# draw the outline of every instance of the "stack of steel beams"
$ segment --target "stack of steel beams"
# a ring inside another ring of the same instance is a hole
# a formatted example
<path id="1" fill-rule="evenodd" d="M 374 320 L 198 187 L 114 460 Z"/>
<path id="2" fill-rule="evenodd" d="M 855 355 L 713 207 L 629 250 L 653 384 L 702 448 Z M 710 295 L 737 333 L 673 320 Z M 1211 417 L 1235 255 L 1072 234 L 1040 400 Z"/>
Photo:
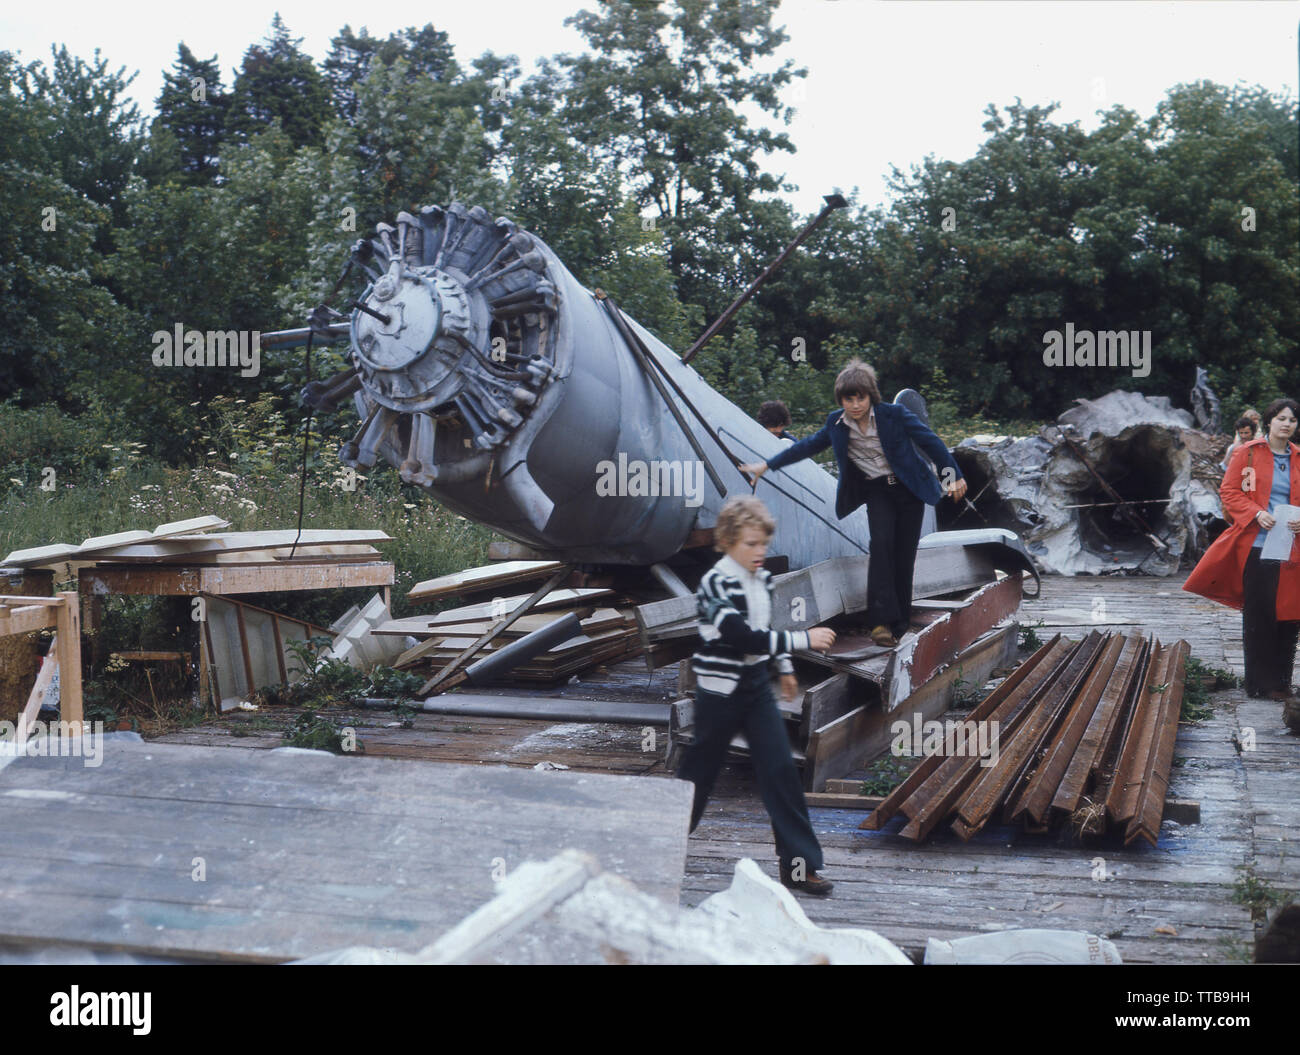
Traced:
<path id="1" fill-rule="evenodd" d="M 1069 820 L 1088 833 L 1121 832 L 1126 844 L 1141 836 L 1154 846 L 1158 840 L 1183 695 L 1188 645 L 1182 640 L 1169 647 L 1139 635 L 1092 634 L 1073 644 L 1057 636 L 1043 645 L 960 723 L 952 723 L 940 749 L 929 753 L 860 826 L 877 831 L 899 812 L 907 818 L 899 834 L 920 841 L 945 822 L 966 841 L 995 819 L 1041 832 Z M 982 723 L 988 727 L 986 735 L 971 735 Z"/>

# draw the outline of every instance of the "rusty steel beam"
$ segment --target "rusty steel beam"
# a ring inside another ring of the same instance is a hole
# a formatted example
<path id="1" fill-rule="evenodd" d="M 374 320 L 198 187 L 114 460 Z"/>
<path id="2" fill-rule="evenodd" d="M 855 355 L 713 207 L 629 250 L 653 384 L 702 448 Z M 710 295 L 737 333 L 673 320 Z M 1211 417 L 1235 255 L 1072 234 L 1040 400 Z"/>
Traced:
<path id="1" fill-rule="evenodd" d="M 1135 815 L 1142 786 L 1145 779 L 1145 761 L 1155 742 L 1159 719 L 1159 703 L 1152 689 L 1168 680 L 1171 652 L 1156 642 L 1151 663 L 1137 700 L 1112 778 L 1106 801 L 1106 815 L 1113 822 L 1127 822 Z"/>
<path id="2" fill-rule="evenodd" d="M 1087 681 L 1075 699 L 1059 729 L 1044 753 L 1043 759 L 1011 807 L 1011 820 L 1022 821 L 1027 817 L 1037 826 L 1044 823 L 1053 798 L 1091 718 L 1095 712 L 1125 644 L 1123 636 L 1112 636 L 1108 640 Z"/>
<path id="3" fill-rule="evenodd" d="M 914 840 L 924 839 L 950 814 L 954 805 L 978 775 L 981 765 L 978 757 L 947 758 L 919 794 L 902 806 L 910 821 L 899 834 Z M 1027 683 L 1021 685 L 987 720 L 998 722 L 999 744 L 1004 736 L 1010 736 L 1023 716 L 1032 712 L 1035 702 L 1052 689 L 1079 650 L 1079 644 L 1060 642 L 1041 666 L 1046 676 L 1031 686 Z"/>
<path id="4" fill-rule="evenodd" d="M 1103 655 L 1112 635 L 1095 632 L 1096 641 L 1091 634 L 1084 642 L 1084 653 L 1090 653 L 1086 666 L 1081 669 L 1074 683 L 1059 700 L 1049 707 L 1040 708 L 1037 727 L 1028 729 L 1025 735 L 1033 734 L 1034 740 L 1023 757 L 1001 800 L 1003 822 L 1011 821 L 1013 804 L 1019 800 L 1037 768 L 1041 764 L 1050 742 L 1060 730 L 1076 700 L 1083 694 L 1093 671 Z"/>
<path id="5" fill-rule="evenodd" d="M 1095 759 L 1102 754 L 1106 731 L 1114 726 L 1116 711 L 1129 699 L 1132 687 L 1146 643 L 1140 634 L 1122 638 L 1122 650 L 1097 707 L 1092 713 L 1082 737 L 1057 788 L 1051 804 L 1054 809 L 1072 812 L 1079 806 Z"/>
<path id="6" fill-rule="evenodd" d="M 1071 700 L 1082 684 L 1102 646 L 1102 636 L 1096 630 L 1081 642 L 1063 673 L 1016 729 L 1009 744 L 1002 744 L 998 764 L 987 770 L 966 793 L 956 807 L 959 817 L 970 830 L 977 831 L 987 823 L 998 806 L 1018 783 L 1046 732 L 1053 726 L 1066 701 Z"/>
<path id="7" fill-rule="evenodd" d="M 931 755 L 922 759 L 903 782 L 893 789 L 859 825 L 860 829 L 877 830 L 897 813 L 900 807 L 944 761 L 944 755 Z M 1056 646 L 1061 636 L 1057 634 L 1023 662 L 988 695 L 968 716 L 968 720 L 984 720 L 1019 686 L 1023 683 Z"/>
<path id="8" fill-rule="evenodd" d="M 914 824 L 903 830 L 911 837 L 921 838 L 947 815 L 956 799 L 974 777 L 978 760 L 948 757 L 937 769 L 901 807 L 902 811 Z M 1057 634 L 1043 660 L 1028 679 L 1017 687 L 986 719 L 998 722 L 999 742 L 1010 733 L 1016 722 L 1055 682 L 1077 650 L 1079 645 L 1060 640 Z"/>
<path id="9" fill-rule="evenodd" d="M 1092 763 L 1092 773 L 1095 782 L 1109 784 L 1137 702 L 1150 669 L 1154 654 L 1153 639 L 1144 637 L 1126 695 L 1111 716 L 1110 724 L 1103 730 L 1103 740 Z"/>
<path id="10" fill-rule="evenodd" d="M 941 668 L 988 630 L 1018 610 L 1022 589 L 1022 576 L 1010 575 L 1002 579 L 984 586 L 970 598 L 966 607 L 944 614 L 919 632 L 910 655 L 904 658 L 904 650 L 899 650 L 897 664 L 887 676 L 888 687 L 881 687 L 888 700 L 904 699 L 914 688 L 925 684 Z"/>
<path id="11" fill-rule="evenodd" d="M 1139 793 L 1138 806 L 1125 834 L 1125 845 L 1131 844 L 1140 834 L 1153 846 L 1157 845 L 1165 804 L 1185 686 L 1186 662 L 1190 649 L 1188 642 L 1180 640 L 1169 649 L 1169 660 L 1166 668 L 1168 681 L 1159 683 L 1166 686 L 1160 694 L 1160 713 L 1155 742 L 1145 760 L 1143 781 Z"/>
<path id="12" fill-rule="evenodd" d="M 1013 725 L 1032 703 L 1053 684 L 1077 649 L 1078 645 L 1061 639 L 1059 634 L 1039 650 L 1043 658 L 1029 676 L 1013 690 L 986 719 L 999 722 L 999 737 L 1007 735 Z M 941 794 L 964 763 L 965 759 L 944 759 L 939 767 L 901 807 L 903 813 L 914 820 L 925 810 L 930 802 Z"/>

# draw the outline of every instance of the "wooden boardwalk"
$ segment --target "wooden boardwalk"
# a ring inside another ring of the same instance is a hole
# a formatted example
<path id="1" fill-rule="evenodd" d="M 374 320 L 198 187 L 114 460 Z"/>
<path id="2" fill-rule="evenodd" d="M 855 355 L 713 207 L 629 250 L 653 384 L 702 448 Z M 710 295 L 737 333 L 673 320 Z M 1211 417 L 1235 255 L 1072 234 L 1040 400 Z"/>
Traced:
<path id="1" fill-rule="evenodd" d="M 1083 846 L 1006 827 L 988 829 L 967 844 L 945 831 L 920 847 L 898 836 L 899 819 L 877 834 L 858 830 L 862 812 L 826 809 L 811 811 L 837 891 L 831 899 L 800 898 L 811 919 L 823 924 L 871 927 L 919 957 L 926 940 L 1020 927 L 1082 929 L 1110 937 L 1128 962 L 1229 963 L 1252 959 L 1254 932 L 1250 908 L 1233 899 L 1247 872 L 1278 890 L 1300 891 L 1300 797 L 1294 793 L 1300 741 L 1281 726 L 1279 705 L 1247 701 L 1238 689 L 1215 694 L 1213 719 L 1179 728 L 1170 795 L 1200 802 L 1200 824 L 1163 826 L 1158 848 L 1094 839 Z M 392 712 L 360 711 L 330 717 L 353 720 L 369 754 L 428 760 L 530 767 L 546 760 L 586 771 L 663 776 L 663 730 L 654 729 L 653 750 L 647 750 L 646 727 L 418 714 L 407 728 L 386 726 L 396 720 Z M 1076 637 L 1094 628 L 1151 633 L 1169 642 L 1184 638 L 1204 663 L 1242 673 L 1240 614 L 1180 591 L 1181 578 L 1045 578 L 1041 598 L 1023 602 L 1020 621 L 1044 637 L 1058 631 Z M 691 836 L 681 898 L 689 906 L 729 884 L 736 861 L 751 856 L 771 875 L 777 873 L 770 827 L 745 763 L 728 767 L 699 829 Z M 563 697 L 660 703 L 675 697 L 675 670 L 648 675 L 638 660 L 562 687 Z M 270 713 L 251 720 L 243 715 L 164 737 L 167 741 L 250 747 L 276 747 L 291 716 Z M 1239 753 L 1233 742 L 1255 746 Z"/>
<path id="2" fill-rule="evenodd" d="M 966 844 L 944 829 L 922 846 L 899 837 L 900 817 L 878 833 L 857 830 L 862 814 L 844 810 L 811 811 L 827 857 L 826 875 L 837 883 L 832 899 L 801 899 L 811 919 L 822 924 L 869 926 L 919 956 L 928 937 L 946 938 L 1010 928 L 1083 929 L 1112 939 L 1127 962 L 1226 963 L 1252 960 L 1254 929 L 1249 908 L 1233 899 L 1248 870 L 1278 890 L 1300 891 L 1300 808 L 1294 786 L 1300 743 L 1280 722 L 1280 705 L 1246 700 L 1240 690 L 1215 693 L 1213 719 L 1179 728 L 1170 796 L 1201 802 L 1201 823 L 1192 825 L 1163 824 L 1158 847 L 1094 839 L 1081 846 L 1054 836 L 1030 836 L 1010 826 L 986 830 Z M 1023 602 L 1019 620 L 1043 636 L 1059 631 L 1073 637 L 1094 628 L 1154 634 L 1167 642 L 1183 638 L 1204 663 L 1242 674 L 1240 614 L 1179 590 L 1182 578 L 1045 578 L 1041 598 Z M 729 780 L 692 838 L 683 902 L 690 905 L 727 884 L 735 859 L 751 855 L 775 876 L 770 827 L 746 772 L 734 766 Z M 1249 743 L 1253 734 L 1255 749 L 1239 753 L 1233 742 Z"/>

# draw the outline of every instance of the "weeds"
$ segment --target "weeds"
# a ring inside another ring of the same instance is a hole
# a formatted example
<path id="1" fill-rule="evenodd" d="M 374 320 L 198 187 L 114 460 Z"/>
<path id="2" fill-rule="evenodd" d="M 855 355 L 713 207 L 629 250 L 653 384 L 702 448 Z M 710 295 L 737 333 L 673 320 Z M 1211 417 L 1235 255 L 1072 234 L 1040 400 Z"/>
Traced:
<path id="1" fill-rule="evenodd" d="M 298 716 L 294 724 L 281 735 L 291 746 L 308 749 L 329 751 L 336 754 L 351 754 L 362 750 L 362 746 L 351 729 L 343 727 L 326 717 L 308 711 Z"/>
<path id="2" fill-rule="evenodd" d="M 1035 651 L 1041 647 L 1043 643 L 1041 638 L 1037 635 L 1036 630 L 1044 626 L 1045 622 L 1041 617 L 1032 625 L 1022 625 L 1019 634 L 1019 647 L 1026 651 Z"/>
<path id="3" fill-rule="evenodd" d="M 1264 919 L 1269 908 L 1282 902 L 1286 896 L 1265 880 L 1255 875 L 1251 866 L 1243 866 L 1245 875 L 1234 884 L 1233 902 L 1250 907 L 1252 919 L 1258 921 Z"/>
<path id="4" fill-rule="evenodd" d="M 866 777 L 862 783 L 859 793 L 866 796 L 882 796 L 888 794 L 909 775 L 911 767 L 896 758 L 890 756 L 880 759 L 868 768 Z"/>
<path id="5" fill-rule="evenodd" d="M 1213 717 L 1214 712 L 1209 700 L 1209 692 L 1215 689 L 1235 687 L 1238 679 L 1229 671 L 1210 667 L 1194 656 L 1189 656 L 1186 662 L 1185 682 L 1180 721 L 1189 722 L 1200 722 Z M 1207 689 L 1206 681 L 1211 683 Z"/>
<path id="6" fill-rule="evenodd" d="M 964 678 L 964 668 L 959 665 L 953 687 L 952 708 L 962 710 L 973 707 L 982 700 L 981 686 Z"/>

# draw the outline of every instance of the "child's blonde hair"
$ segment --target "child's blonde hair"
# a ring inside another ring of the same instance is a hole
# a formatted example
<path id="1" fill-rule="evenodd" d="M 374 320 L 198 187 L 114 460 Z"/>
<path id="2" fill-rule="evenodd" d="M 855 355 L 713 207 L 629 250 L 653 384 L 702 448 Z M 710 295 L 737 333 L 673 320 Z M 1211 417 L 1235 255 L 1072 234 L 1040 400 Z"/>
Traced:
<path id="1" fill-rule="evenodd" d="M 762 531 L 770 538 L 775 532 L 775 520 L 762 502 L 754 496 L 740 496 L 729 499 L 720 510 L 714 532 L 714 544 L 716 549 L 725 552 L 735 543 L 746 528 L 754 527 Z"/>

